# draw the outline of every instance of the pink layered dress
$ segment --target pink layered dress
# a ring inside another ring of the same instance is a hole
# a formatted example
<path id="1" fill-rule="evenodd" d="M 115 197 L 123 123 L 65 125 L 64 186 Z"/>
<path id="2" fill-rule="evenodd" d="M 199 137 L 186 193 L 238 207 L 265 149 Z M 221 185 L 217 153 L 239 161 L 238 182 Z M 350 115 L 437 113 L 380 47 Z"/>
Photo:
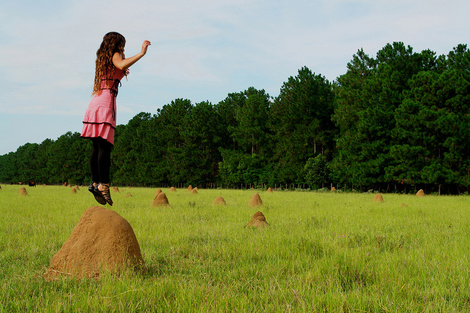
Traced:
<path id="1" fill-rule="evenodd" d="M 116 99 L 118 92 L 120 81 L 124 76 L 124 72 L 122 70 L 115 68 L 113 79 L 109 79 L 103 78 L 101 84 L 101 91 L 93 97 L 85 113 L 83 121 L 83 127 L 81 136 L 85 138 L 93 138 L 100 137 L 106 140 L 112 144 L 114 144 L 114 137 L 116 125 Z"/>

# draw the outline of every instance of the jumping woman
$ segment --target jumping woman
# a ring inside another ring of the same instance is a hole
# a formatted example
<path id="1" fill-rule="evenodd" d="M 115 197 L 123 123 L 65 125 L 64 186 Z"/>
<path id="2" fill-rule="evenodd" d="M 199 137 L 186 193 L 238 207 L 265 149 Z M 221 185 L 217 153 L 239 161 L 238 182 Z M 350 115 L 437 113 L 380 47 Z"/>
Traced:
<path id="1" fill-rule="evenodd" d="M 113 202 L 110 193 L 110 169 L 111 161 L 110 156 L 112 148 L 114 144 L 114 137 L 116 125 L 116 99 L 121 79 L 129 73 L 129 68 L 146 54 L 148 46 L 152 43 L 146 40 L 143 42 L 141 52 L 129 58 L 125 58 L 124 51 L 126 40 L 122 35 L 116 32 L 109 32 L 104 36 L 100 47 L 97 52 L 95 72 L 94 86 L 92 94 L 93 97 L 85 113 L 83 121 L 82 137 L 91 139 L 93 146 L 92 152 L 90 158 L 92 181 L 88 188 L 98 202 L 103 205 L 107 203 L 112 206 Z"/>

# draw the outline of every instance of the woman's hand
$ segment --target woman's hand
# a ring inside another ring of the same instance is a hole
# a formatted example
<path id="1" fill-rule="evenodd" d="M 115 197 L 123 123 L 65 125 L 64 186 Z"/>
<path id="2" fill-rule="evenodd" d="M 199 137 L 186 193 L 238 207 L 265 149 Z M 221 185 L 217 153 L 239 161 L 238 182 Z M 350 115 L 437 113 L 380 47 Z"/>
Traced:
<path id="1" fill-rule="evenodd" d="M 147 40 L 145 40 L 142 45 L 142 47 L 141 54 L 142 52 L 144 56 L 145 55 L 147 51 L 148 46 L 151 45 L 151 42 Z"/>

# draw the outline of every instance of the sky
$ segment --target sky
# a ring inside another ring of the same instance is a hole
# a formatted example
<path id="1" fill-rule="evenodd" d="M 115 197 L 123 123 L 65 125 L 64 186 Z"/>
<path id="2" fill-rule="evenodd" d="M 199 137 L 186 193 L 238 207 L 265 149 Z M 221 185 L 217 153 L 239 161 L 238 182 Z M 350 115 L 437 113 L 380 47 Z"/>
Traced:
<path id="1" fill-rule="evenodd" d="M 125 124 L 140 112 L 156 113 L 158 109 L 176 99 L 189 99 L 194 104 L 205 101 L 215 104 L 225 99 L 229 93 L 240 92 L 252 87 L 265 90 L 271 97 L 277 97 L 283 83 L 305 66 L 332 81 L 346 72 L 347 64 L 360 49 L 373 58 L 386 44 L 398 41 L 411 46 L 416 53 L 428 49 L 445 56 L 459 44 L 469 44 L 470 38 L 470 0 L 284 0 L 112 0 L 2 0 L 0 6 L 0 156 L 14 151 L 26 143 L 40 143 L 47 139 L 54 140 L 68 132 L 81 132 L 83 115 L 90 101 L 94 77 L 96 52 L 105 34 L 110 31 L 117 31 L 126 37 L 126 57 L 139 53 L 143 40 L 150 40 L 152 44 L 143 58 L 131 67 L 128 79 L 123 79 L 117 100 L 117 124 Z"/>

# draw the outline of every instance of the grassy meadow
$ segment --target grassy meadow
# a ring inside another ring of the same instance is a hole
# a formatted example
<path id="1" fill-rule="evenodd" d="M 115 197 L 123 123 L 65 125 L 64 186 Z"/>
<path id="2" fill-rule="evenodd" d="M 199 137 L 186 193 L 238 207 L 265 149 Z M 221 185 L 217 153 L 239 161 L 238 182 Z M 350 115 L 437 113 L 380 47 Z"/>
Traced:
<path id="1" fill-rule="evenodd" d="M 287 191 L 241 190 L 200 190 L 196 196 L 181 188 L 174 192 L 164 189 L 171 206 L 164 208 L 150 207 L 157 188 L 134 188 L 120 187 L 120 193 L 113 192 L 114 210 L 130 222 L 139 242 L 146 266 L 144 270 L 118 277 L 77 280 L 67 278 L 46 282 L 43 276 L 54 254 L 60 249 L 87 208 L 98 205 L 85 186 L 74 195 L 67 186 L 26 187 L 28 196 L 19 196 L 20 186 L 1 185 L 0 194 L 0 312 L 287 312 L 470 312 L 470 220 L 468 196 L 425 196 L 383 194 L 384 203 L 372 202 L 374 194 Z M 257 229 L 243 228 L 259 209 L 266 217 L 269 227 Z M 253 193 L 258 191 L 263 201 L 263 207 L 251 209 L 248 204 Z M 225 197 L 226 206 L 213 206 L 212 201 L 219 196 Z"/>

